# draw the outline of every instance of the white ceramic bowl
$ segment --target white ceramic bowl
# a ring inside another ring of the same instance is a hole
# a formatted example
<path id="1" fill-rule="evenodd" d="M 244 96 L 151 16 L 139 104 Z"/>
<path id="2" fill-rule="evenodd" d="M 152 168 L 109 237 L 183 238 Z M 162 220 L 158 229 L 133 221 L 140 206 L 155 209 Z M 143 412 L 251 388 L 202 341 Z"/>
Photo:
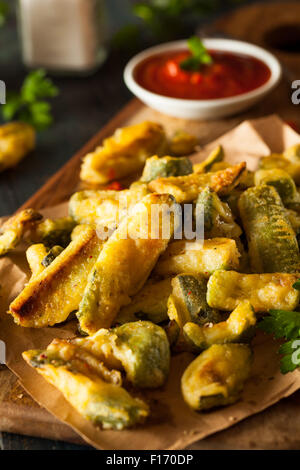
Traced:
<path id="1" fill-rule="evenodd" d="M 281 66 L 278 60 L 270 53 L 264 49 L 246 42 L 226 39 L 203 39 L 204 45 L 209 49 L 233 52 L 249 55 L 261 60 L 268 66 L 271 72 L 271 76 L 267 82 L 255 90 L 233 97 L 203 100 L 193 100 L 173 98 L 160 95 L 147 90 L 138 84 L 134 77 L 135 67 L 142 61 L 152 55 L 162 52 L 174 50 L 187 49 L 187 41 L 184 40 L 166 43 L 147 49 L 133 57 L 126 66 L 124 72 L 124 81 L 133 94 L 150 107 L 168 115 L 188 119 L 215 119 L 238 113 L 250 107 L 259 101 L 275 87 L 279 81 L 281 76 Z"/>

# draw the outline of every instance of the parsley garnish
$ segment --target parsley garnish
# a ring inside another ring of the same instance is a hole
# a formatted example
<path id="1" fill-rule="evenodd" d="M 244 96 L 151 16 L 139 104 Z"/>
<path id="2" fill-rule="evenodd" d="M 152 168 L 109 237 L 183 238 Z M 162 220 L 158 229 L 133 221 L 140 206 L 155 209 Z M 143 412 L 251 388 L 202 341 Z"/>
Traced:
<path id="1" fill-rule="evenodd" d="M 58 93 L 57 87 L 53 84 L 52 80 L 46 77 L 46 73 L 43 69 L 39 69 L 28 74 L 23 83 L 19 93 L 8 93 L 6 104 L 2 105 L 2 114 L 5 121 L 9 121 L 13 119 L 29 123 L 38 130 L 43 130 L 47 128 L 52 124 L 53 120 L 51 112 L 51 105 L 45 99 L 55 97 Z"/>
<path id="2" fill-rule="evenodd" d="M 283 344 L 279 349 L 279 353 L 283 355 L 280 364 L 281 373 L 285 374 L 291 372 L 300 366 L 300 312 L 280 310 L 269 310 L 270 316 L 266 316 L 259 324 L 259 328 L 267 333 L 273 334 L 275 338 L 284 338 L 288 341 Z"/>
<path id="3" fill-rule="evenodd" d="M 190 38 L 187 42 L 192 55 L 180 63 L 180 67 L 184 70 L 191 71 L 197 71 L 201 69 L 202 65 L 207 64 L 212 64 L 212 58 L 205 47 L 202 41 L 196 36 Z"/>

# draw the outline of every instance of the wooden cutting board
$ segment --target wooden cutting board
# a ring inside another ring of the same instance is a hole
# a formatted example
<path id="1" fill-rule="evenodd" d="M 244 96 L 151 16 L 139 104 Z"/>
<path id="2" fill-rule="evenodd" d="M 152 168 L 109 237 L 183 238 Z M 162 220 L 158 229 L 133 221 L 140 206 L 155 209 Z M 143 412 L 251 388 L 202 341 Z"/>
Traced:
<path id="1" fill-rule="evenodd" d="M 133 100 L 94 137 L 56 174 L 33 196 L 22 207 L 33 207 L 38 209 L 57 204 L 67 199 L 78 187 L 78 175 L 82 156 L 93 149 L 107 136 L 114 132 L 117 127 L 126 125 L 147 119 L 151 119 L 163 123 L 171 134 L 175 129 L 186 129 L 198 135 L 203 145 L 216 138 L 246 119 L 257 117 L 276 111 L 285 119 L 291 119 L 293 115 L 293 107 L 285 100 L 280 101 L 280 96 L 285 90 L 284 83 L 275 92 L 260 105 L 249 112 L 226 120 L 205 122 L 180 120 L 162 115 L 146 107 L 137 100 Z M 250 418 L 228 430 L 194 444 L 191 448 L 196 449 L 203 449 L 212 448 L 219 449 L 240 448 L 244 449 L 255 448 L 263 449 L 278 448 L 296 448 L 300 446 L 300 413 L 298 413 L 300 402 L 300 392 L 258 415 Z M 68 427 L 60 422 L 34 402 L 24 391 L 13 374 L 3 366 L 0 370 L 0 431 L 6 431 L 29 435 L 78 443 L 82 443 L 81 439 Z M 274 443 L 274 435 L 270 430 L 277 429 L 277 439 Z M 274 103 L 285 102 L 285 106 L 274 107 Z"/>
<path id="2" fill-rule="evenodd" d="M 156 112 L 150 109 L 137 100 L 133 100 L 123 109 L 102 129 L 34 195 L 21 208 L 30 207 L 40 209 L 60 203 L 67 199 L 79 186 L 79 170 L 82 157 L 101 143 L 104 138 L 112 134 L 116 128 L 149 119 L 159 122 L 165 126 L 169 133 L 179 129 L 185 129 L 199 137 L 201 144 L 205 145 L 237 125 L 244 120 L 275 113 L 285 120 L 294 122 L 300 127 L 299 106 L 292 106 L 290 98 L 291 93 L 288 73 L 274 92 L 257 106 L 246 113 L 223 120 L 209 121 L 187 121 L 166 116 Z M 191 449 L 293 449 L 300 448 L 300 391 L 291 397 L 282 401 L 258 415 L 253 416 L 225 431 L 219 433 L 191 446 Z M 34 402 L 24 391 L 13 374 L 5 366 L 0 366 L 0 430 L 28 435 L 79 443 L 84 443 L 73 430 L 60 422 Z M 240 23 L 234 15 L 221 22 L 219 28 L 233 35 L 240 27 Z M 251 14 L 257 17 L 261 17 L 258 11 L 251 8 Z M 299 56 L 295 53 L 294 60 L 299 64 Z M 274 428 L 276 432 L 276 439 L 274 442 Z M 244 16 L 247 17 L 247 13 L 244 9 Z"/>

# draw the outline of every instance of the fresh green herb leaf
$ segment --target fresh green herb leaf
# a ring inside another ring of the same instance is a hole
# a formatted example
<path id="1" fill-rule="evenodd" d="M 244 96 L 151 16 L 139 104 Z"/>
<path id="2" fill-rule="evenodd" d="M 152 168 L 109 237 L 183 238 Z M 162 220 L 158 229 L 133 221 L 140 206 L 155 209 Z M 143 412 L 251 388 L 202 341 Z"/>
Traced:
<path id="1" fill-rule="evenodd" d="M 262 321 L 259 323 L 259 327 L 265 332 L 274 334 L 275 338 L 285 338 L 289 340 L 297 338 L 300 334 L 300 312 L 280 310 L 269 310 L 270 316 L 264 317 Z"/>
<path id="2" fill-rule="evenodd" d="M 300 336 L 299 338 L 287 342 L 282 345 L 279 350 L 279 353 L 283 355 L 280 365 L 281 365 L 281 372 L 284 374 L 293 371 L 300 366 Z"/>
<path id="3" fill-rule="evenodd" d="M 50 79 L 46 77 L 46 73 L 44 69 L 40 69 L 30 73 L 25 79 L 22 86 L 21 91 L 21 95 L 23 99 L 27 102 L 34 102 L 39 99 L 44 98 L 52 98 L 58 94 L 58 90 L 57 88 Z"/>
<path id="4" fill-rule="evenodd" d="M 51 112 L 51 106 L 48 102 L 44 101 L 37 101 L 29 105 L 29 112 L 30 116 L 27 122 L 28 122 L 39 130 L 44 130 L 48 128 L 53 122 L 53 118 Z"/>
<path id="5" fill-rule="evenodd" d="M 6 99 L 6 103 L 2 105 L 2 113 L 4 121 L 8 121 L 12 120 L 17 113 L 21 108 L 23 103 L 21 96 L 18 93 L 10 92 L 7 95 Z"/>
<path id="6" fill-rule="evenodd" d="M 276 339 L 283 338 L 289 340 L 282 345 L 279 350 L 279 353 L 283 355 L 280 364 L 282 374 L 293 371 L 300 366 L 300 312 L 279 310 L 269 310 L 270 316 L 266 316 L 258 325 L 260 329 L 267 333 L 273 334 Z"/>
<path id="7" fill-rule="evenodd" d="M 208 64 L 212 64 L 212 58 L 206 49 L 202 41 L 198 37 L 194 36 L 188 40 L 188 46 L 192 54 L 191 56 L 184 60 L 180 63 L 180 67 L 185 70 L 196 71 L 201 69 L 202 65 Z"/>
<path id="8" fill-rule="evenodd" d="M 47 128 L 52 124 L 53 120 L 51 109 L 51 105 L 44 99 L 51 98 L 57 95 L 59 91 L 50 79 L 46 77 L 46 72 L 42 69 L 30 72 L 23 82 L 20 93 L 9 93 L 7 97 L 7 102 L 2 107 L 2 114 L 5 121 L 9 121 L 13 119 L 17 119 L 30 124 L 38 130 L 43 130 Z"/>
<path id="9" fill-rule="evenodd" d="M 208 53 L 202 41 L 196 36 L 189 38 L 188 42 L 188 46 L 194 57 L 198 58 L 199 60 L 201 59 L 204 63 L 208 63 L 212 62 L 212 58 L 211 57 Z"/>

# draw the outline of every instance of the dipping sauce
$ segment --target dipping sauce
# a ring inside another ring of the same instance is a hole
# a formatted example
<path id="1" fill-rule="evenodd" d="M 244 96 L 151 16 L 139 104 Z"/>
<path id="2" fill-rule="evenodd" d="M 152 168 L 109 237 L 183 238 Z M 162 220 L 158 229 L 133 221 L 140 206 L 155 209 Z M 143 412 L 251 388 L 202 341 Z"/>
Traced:
<path id="1" fill-rule="evenodd" d="M 191 55 L 189 51 L 182 50 L 165 52 L 154 55 L 146 59 L 136 66 L 134 73 L 135 79 L 140 86 L 152 92 L 169 97 L 185 99 L 203 100 L 232 97 L 254 90 L 267 82 L 271 76 L 271 72 L 268 66 L 263 62 L 251 56 L 232 53 L 224 51 L 208 50 L 214 62 L 208 65 L 202 65 L 200 71 L 188 71 L 181 69 L 180 63 Z"/>

